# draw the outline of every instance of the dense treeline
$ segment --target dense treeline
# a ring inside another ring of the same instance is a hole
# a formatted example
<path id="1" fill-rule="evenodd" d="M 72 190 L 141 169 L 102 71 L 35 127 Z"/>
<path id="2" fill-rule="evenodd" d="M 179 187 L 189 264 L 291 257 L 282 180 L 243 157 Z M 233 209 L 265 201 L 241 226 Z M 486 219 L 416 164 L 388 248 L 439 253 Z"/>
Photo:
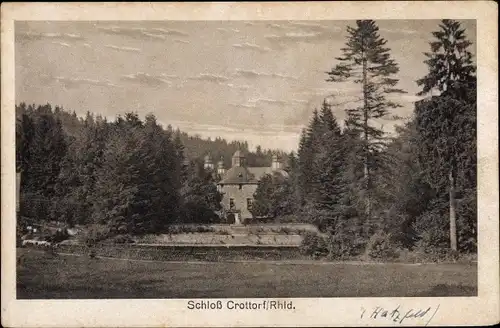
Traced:
<path id="1" fill-rule="evenodd" d="M 72 224 L 107 224 L 113 233 L 127 233 L 160 232 L 167 223 L 182 222 L 211 222 L 219 220 L 215 213 L 220 209 L 221 195 L 217 192 L 213 176 L 203 169 L 204 154 L 219 155 L 230 161 L 232 154 L 238 149 L 249 150 L 245 142 L 228 142 L 222 139 L 212 141 L 190 136 L 168 126 L 165 130 L 160 126 L 153 115 L 148 115 L 142 120 L 135 113 L 128 113 L 112 122 L 88 112 L 84 119 L 59 107 L 52 108 L 50 104 L 39 106 L 22 104 L 17 106 L 16 151 L 18 170 L 22 171 L 21 190 L 21 215 L 36 221 L 60 221 Z M 263 151 L 259 147 L 249 160 L 255 165 L 265 165 L 270 159 L 271 150 Z"/>
<path id="2" fill-rule="evenodd" d="M 271 165 L 272 154 L 277 154 L 285 163 L 288 159 L 288 154 L 286 152 L 279 150 L 264 149 L 260 146 L 256 147 L 255 151 L 250 151 L 248 143 L 245 141 L 233 141 L 229 142 L 224 139 L 219 137 L 214 139 L 203 139 L 198 136 L 192 136 L 187 133 L 176 130 L 175 133 L 178 133 L 181 141 L 185 148 L 185 154 L 186 158 L 194 160 L 201 161 L 204 155 L 209 154 L 214 164 L 215 164 L 222 159 L 224 163 L 225 168 L 231 168 L 231 159 L 234 153 L 238 150 L 243 151 L 247 156 L 246 160 L 249 166 L 262 167 Z"/>
<path id="3" fill-rule="evenodd" d="M 263 179 L 257 189 L 255 209 L 262 215 L 284 214 L 280 204 L 295 204 L 284 211 L 299 220 L 318 224 L 326 234 L 323 239 L 313 235 L 309 240 L 309 249 L 335 257 L 366 255 L 373 257 L 387 257 L 395 254 L 397 250 L 418 250 L 435 254 L 449 251 L 475 252 L 477 247 L 476 164 L 476 76 L 464 30 L 457 21 L 443 20 L 430 43 L 431 52 L 426 53 L 428 73 L 416 83 L 423 88 L 420 94 L 427 97 L 416 103 L 413 117 L 402 126 L 397 126 L 396 137 L 389 137 L 375 125 L 373 119 L 388 117 L 399 105 L 389 100 L 388 94 L 405 92 L 397 88 L 399 66 L 390 56 L 390 49 L 385 47 L 387 41 L 380 36 L 375 21 L 357 21 L 355 27 L 349 27 L 346 45 L 336 67 L 328 73 L 328 81 L 339 83 L 352 83 L 359 88 L 360 98 L 348 108 L 346 122 L 338 122 L 332 114 L 336 102 L 324 102 L 319 112 L 315 111 L 306 129 L 302 132 L 297 157 L 291 158 L 289 187 L 279 187 L 275 176 Z"/>
<path id="4" fill-rule="evenodd" d="M 107 225 L 115 234 L 161 232 L 169 222 L 216 222 L 221 198 L 213 182 L 214 177 L 203 169 L 203 157 L 209 153 L 215 164 L 222 157 L 229 168 L 232 154 L 238 149 L 246 152 L 249 166 L 270 166 L 271 154 L 278 153 L 287 163 L 288 178 L 279 174 L 263 177 L 257 188 L 253 210 L 255 216 L 310 222 L 319 226 L 323 234 L 304 238 L 310 251 L 338 258 L 363 255 L 386 258 L 405 250 L 419 250 L 433 254 L 446 254 L 449 250 L 475 253 L 477 248 L 476 121 L 476 83 L 475 68 L 464 30 L 457 21 L 443 20 L 430 41 L 430 52 L 425 53 L 428 72 L 418 81 L 423 99 L 415 104 L 413 116 L 390 137 L 374 122 L 395 115 L 400 106 L 392 95 L 406 92 L 397 87 L 399 69 L 375 22 L 367 20 L 347 28 L 348 38 L 334 68 L 327 73 L 327 81 L 334 83 L 350 83 L 359 89 L 359 97 L 348 106 L 346 120 L 340 123 L 332 113 L 338 111 L 335 99 L 323 102 L 301 134 L 297 154 L 258 149 L 249 153 L 247 142 L 228 142 L 222 139 L 205 140 L 168 127 L 163 129 L 151 114 L 141 120 L 136 114 L 128 113 L 112 122 L 90 113 L 83 119 L 58 107 L 19 104 L 17 108 L 17 163 L 23 174 L 21 215 L 38 220 L 55 220 L 81 224 L 97 223 Z"/>

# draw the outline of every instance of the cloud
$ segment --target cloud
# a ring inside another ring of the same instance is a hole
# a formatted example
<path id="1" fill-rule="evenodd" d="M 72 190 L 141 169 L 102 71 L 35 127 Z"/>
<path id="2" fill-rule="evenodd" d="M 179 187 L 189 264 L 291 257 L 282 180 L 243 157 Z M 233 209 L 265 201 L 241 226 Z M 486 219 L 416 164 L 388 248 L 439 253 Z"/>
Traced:
<path id="1" fill-rule="evenodd" d="M 280 43 L 291 42 L 312 42 L 328 38 L 326 33 L 316 32 L 289 32 L 282 35 L 275 35 L 277 34 L 266 35 L 265 38 L 271 41 Z"/>
<path id="2" fill-rule="evenodd" d="M 156 31 L 162 33 L 166 35 L 184 36 L 189 36 L 189 34 L 185 32 L 177 30 L 171 29 L 157 28 L 153 28 L 150 30 Z"/>
<path id="3" fill-rule="evenodd" d="M 359 87 L 355 86 L 342 84 L 337 84 L 339 85 L 334 85 L 330 88 L 326 87 L 326 88 L 317 87 L 319 88 L 312 88 L 308 90 L 303 91 L 302 94 L 311 96 L 334 97 L 350 97 L 354 95 L 359 95 L 360 91 Z"/>
<path id="4" fill-rule="evenodd" d="M 131 52 L 141 52 L 141 49 L 137 48 L 127 47 L 113 45 L 107 44 L 109 45 L 105 45 L 105 47 L 110 48 L 115 50 Z"/>
<path id="5" fill-rule="evenodd" d="M 332 27 L 327 27 L 318 23 L 314 23 L 306 21 L 289 21 L 289 26 L 297 28 L 303 31 L 323 32 L 327 30 L 340 30 L 340 28 L 336 27 L 330 28 Z"/>
<path id="6" fill-rule="evenodd" d="M 25 41 L 36 41 L 46 39 L 56 40 L 69 42 L 72 41 L 79 41 L 85 39 L 81 35 L 69 33 L 41 33 L 31 32 L 18 32 L 15 36 L 16 40 Z"/>
<path id="7" fill-rule="evenodd" d="M 232 32 L 236 33 L 240 32 L 240 30 L 233 28 L 216 28 L 216 30 L 223 32 Z"/>
<path id="8" fill-rule="evenodd" d="M 229 103 L 230 106 L 238 107 L 243 108 L 249 108 L 253 109 L 257 107 L 256 103 Z"/>
<path id="9" fill-rule="evenodd" d="M 393 96 L 396 99 L 400 99 L 401 101 L 413 103 L 421 100 L 425 98 L 425 96 L 419 96 L 408 94 L 398 94 Z"/>
<path id="10" fill-rule="evenodd" d="M 155 34 L 147 32 L 146 33 L 144 30 L 143 35 L 147 36 L 151 38 L 155 38 L 165 40 L 167 36 L 159 34 Z"/>
<path id="11" fill-rule="evenodd" d="M 227 85 L 228 87 L 237 89 L 242 90 L 247 90 L 251 87 L 248 85 L 235 85 L 232 83 L 228 83 Z"/>
<path id="12" fill-rule="evenodd" d="M 268 23 L 267 26 L 272 28 L 279 29 L 283 29 L 284 27 L 285 26 L 273 23 Z"/>
<path id="13" fill-rule="evenodd" d="M 221 83 L 228 81 L 228 78 L 223 76 L 212 74 L 206 73 L 202 73 L 197 76 L 187 78 L 191 80 L 197 80 L 210 82 Z"/>
<path id="14" fill-rule="evenodd" d="M 298 99 L 293 99 L 291 100 L 290 101 L 290 102 L 295 103 L 300 103 L 302 104 L 310 102 L 308 100 Z"/>
<path id="15" fill-rule="evenodd" d="M 252 103 L 264 103 L 268 104 L 273 105 L 283 106 L 287 104 L 287 101 L 282 100 L 270 99 L 263 98 L 259 98 L 257 99 L 252 99 L 247 102 Z"/>
<path id="16" fill-rule="evenodd" d="M 412 107 L 414 103 L 421 100 L 427 98 L 424 96 L 418 96 L 410 94 L 388 94 L 390 95 L 386 95 L 386 99 L 394 102 L 404 106 L 405 107 L 409 106 Z"/>
<path id="17" fill-rule="evenodd" d="M 68 89 L 72 89 L 77 88 L 83 85 L 100 86 L 116 87 L 118 86 L 114 84 L 107 80 L 99 80 L 84 78 L 74 78 L 58 76 L 59 77 L 49 77 L 49 79 L 51 79 L 63 84 L 64 88 Z"/>
<path id="18" fill-rule="evenodd" d="M 256 105 L 262 103 L 269 105 L 280 106 L 284 106 L 289 105 L 293 106 L 297 104 L 305 104 L 310 102 L 308 100 L 296 99 L 286 99 L 282 100 L 280 99 L 260 98 L 254 98 L 256 99 L 252 99 L 248 100 L 247 104 L 250 105 Z"/>
<path id="19" fill-rule="evenodd" d="M 270 106 L 281 107 L 281 108 L 288 105 L 292 107 L 298 103 L 300 104 L 307 103 L 309 101 L 295 99 L 289 100 L 285 99 L 285 100 L 278 99 L 264 98 L 253 98 L 245 102 L 239 103 L 230 103 L 229 105 L 234 107 L 250 109 L 265 108 Z"/>
<path id="20" fill-rule="evenodd" d="M 53 41 L 50 43 L 58 45 L 65 47 L 72 47 L 67 43 L 59 41 Z"/>
<path id="21" fill-rule="evenodd" d="M 90 48 L 92 46 L 88 43 L 84 43 L 83 46 L 86 47 Z"/>
<path id="22" fill-rule="evenodd" d="M 408 35 L 417 34 L 418 32 L 418 31 L 410 29 L 395 28 L 395 29 L 382 28 L 378 30 L 381 32 L 387 33 L 402 34 Z"/>
<path id="23" fill-rule="evenodd" d="M 97 27 L 98 30 L 102 32 L 107 34 L 118 35 L 122 35 L 132 37 L 137 37 L 145 35 L 143 33 L 147 30 L 144 28 L 136 28 L 126 27 L 110 26 L 108 27 Z"/>
<path id="24" fill-rule="evenodd" d="M 165 126 L 169 124 L 173 126 L 177 126 L 184 130 L 188 130 L 195 129 L 199 131 L 203 131 L 226 132 L 240 132 L 251 131 L 256 132 L 262 134 L 273 134 L 277 132 L 281 132 L 285 131 L 290 132 L 300 132 L 303 127 L 302 125 L 269 124 L 264 126 L 260 124 L 234 124 L 236 123 L 221 125 L 217 124 L 203 123 L 198 123 L 190 121 L 178 120 L 168 120 L 168 124 L 162 123 Z"/>
<path id="25" fill-rule="evenodd" d="M 163 73 L 160 75 L 164 78 L 169 79 L 177 79 L 180 77 L 176 75 L 171 75 Z"/>
<path id="26" fill-rule="evenodd" d="M 179 39 L 175 39 L 172 41 L 180 43 L 188 44 L 191 42 L 184 40 Z"/>
<path id="27" fill-rule="evenodd" d="M 138 27 L 127 27 L 111 26 L 106 27 L 97 27 L 98 30 L 104 33 L 112 35 L 120 35 L 138 39 L 143 39 L 147 38 L 154 39 L 165 40 L 169 36 L 188 36 L 188 34 L 182 31 L 160 28 L 153 28 L 149 29 Z"/>
<path id="28" fill-rule="evenodd" d="M 281 124 L 273 125 L 230 124 L 221 125 L 216 123 L 212 124 L 194 123 L 192 121 L 168 120 L 168 124 L 171 124 L 175 128 L 180 128 L 181 130 L 193 135 L 198 135 L 204 138 L 214 138 L 221 137 L 229 141 L 240 140 L 244 140 L 248 142 L 250 149 L 254 149 L 258 144 L 265 148 L 278 149 L 282 149 L 287 151 L 296 150 L 299 143 L 300 133 L 302 126 L 288 125 Z M 165 126 L 167 122 L 161 124 Z"/>
<path id="29" fill-rule="evenodd" d="M 266 47 L 261 46 L 254 44 L 248 43 L 244 43 L 242 44 L 233 44 L 233 47 L 241 49 L 246 49 L 255 50 L 263 53 L 271 51 L 271 49 Z"/>
<path id="30" fill-rule="evenodd" d="M 258 72 L 250 70 L 236 69 L 236 71 L 233 76 L 248 78 L 257 78 L 261 77 L 276 78 L 287 79 L 298 80 L 298 78 L 290 76 L 283 75 L 276 73 L 270 73 Z"/>
<path id="31" fill-rule="evenodd" d="M 281 47 L 286 43 L 296 44 L 297 42 L 310 43 L 332 39 L 332 34 L 341 31 L 341 27 L 331 26 L 325 26 L 317 23 L 297 22 L 288 22 L 288 25 L 269 24 L 268 26 L 281 30 L 288 30 L 288 32 L 281 34 L 269 34 L 264 36 L 267 40 L 272 42 L 274 46 Z"/>
<path id="32" fill-rule="evenodd" d="M 164 85 L 171 85 L 172 82 L 167 80 L 165 75 L 156 76 L 147 74 L 147 73 L 140 72 L 135 74 L 123 75 L 121 79 L 124 81 L 135 83 L 143 85 L 150 87 L 158 87 Z"/>

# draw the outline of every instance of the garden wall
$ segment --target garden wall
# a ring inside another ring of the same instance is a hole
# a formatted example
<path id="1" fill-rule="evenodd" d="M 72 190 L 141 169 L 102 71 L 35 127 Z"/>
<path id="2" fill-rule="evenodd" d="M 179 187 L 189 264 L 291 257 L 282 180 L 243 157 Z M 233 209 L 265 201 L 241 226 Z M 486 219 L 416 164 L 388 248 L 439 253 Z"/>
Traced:
<path id="1" fill-rule="evenodd" d="M 299 247 L 282 246 L 278 247 L 274 246 L 222 246 L 217 245 L 213 246 L 173 245 L 98 245 L 92 248 L 82 245 L 60 245 L 56 251 L 60 253 L 64 253 L 79 254 L 87 256 L 92 252 L 96 256 L 146 260 L 175 261 L 185 261 L 189 260 L 208 261 L 253 260 L 280 260 L 303 259 L 308 258 L 301 254 Z"/>
<path id="2" fill-rule="evenodd" d="M 205 233 L 190 233 L 170 234 L 148 235 L 136 238 L 136 243 L 141 244 L 169 244 L 212 245 L 231 245 L 250 246 L 254 245 L 299 246 L 302 241 L 302 236 L 297 234 L 252 234 L 219 234 L 215 232 L 212 233 L 209 232 Z"/>
<path id="3" fill-rule="evenodd" d="M 168 226 L 169 232 L 174 233 L 176 232 L 180 233 L 185 232 L 203 232 L 226 233 L 232 234 L 237 233 L 248 233 L 250 234 L 261 233 L 274 234 L 272 233 L 285 234 L 291 233 L 294 234 L 298 234 L 304 232 L 311 232 L 318 233 L 319 231 L 315 225 L 303 223 L 254 223 L 252 224 L 239 225 L 223 224 L 173 224 Z"/>

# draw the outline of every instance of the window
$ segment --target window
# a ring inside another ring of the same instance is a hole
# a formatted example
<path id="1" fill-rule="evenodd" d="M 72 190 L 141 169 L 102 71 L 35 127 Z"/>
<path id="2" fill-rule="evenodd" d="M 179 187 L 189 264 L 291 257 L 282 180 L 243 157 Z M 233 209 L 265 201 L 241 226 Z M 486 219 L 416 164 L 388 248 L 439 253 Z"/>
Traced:
<path id="1" fill-rule="evenodd" d="M 251 198 L 247 198 L 247 208 L 250 212 L 252 210 L 253 206 L 253 199 Z"/>
<path id="2" fill-rule="evenodd" d="M 230 209 L 234 209 L 235 205 L 234 203 L 234 199 L 232 198 L 230 198 L 229 201 L 229 205 Z"/>
<path id="3" fill-rule="evenodd" d="M 239 184 L 239 190 L 241 190 L 243 185 L 241 184 Z"/>

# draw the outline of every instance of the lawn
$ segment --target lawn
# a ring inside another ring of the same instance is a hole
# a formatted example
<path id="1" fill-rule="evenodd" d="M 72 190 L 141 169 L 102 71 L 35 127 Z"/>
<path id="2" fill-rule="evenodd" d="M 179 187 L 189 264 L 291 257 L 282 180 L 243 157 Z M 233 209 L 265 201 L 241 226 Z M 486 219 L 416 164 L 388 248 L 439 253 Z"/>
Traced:
<path id="1" fill-rule="evenodd" d="M 214 298 L 259 297 L 393 297 L 432 296 L 475 296 L 477 292 L 477 264 L 425 264 L 419 265 L 397 264 L 376 264 L 318 263 L 298 264 L 274 263 L 238 263 L 216 262 L 210 263 L 140 262 L 111 259 L 91 259 L 87 257 L 52 255 L 36 250 L 17 249 L 18 257 L 23 256 L 17 267 L 17 299 L 31 299 L 70 298 L 74 299 L 97 298 L 188 298 L 207 297 Z"/>

